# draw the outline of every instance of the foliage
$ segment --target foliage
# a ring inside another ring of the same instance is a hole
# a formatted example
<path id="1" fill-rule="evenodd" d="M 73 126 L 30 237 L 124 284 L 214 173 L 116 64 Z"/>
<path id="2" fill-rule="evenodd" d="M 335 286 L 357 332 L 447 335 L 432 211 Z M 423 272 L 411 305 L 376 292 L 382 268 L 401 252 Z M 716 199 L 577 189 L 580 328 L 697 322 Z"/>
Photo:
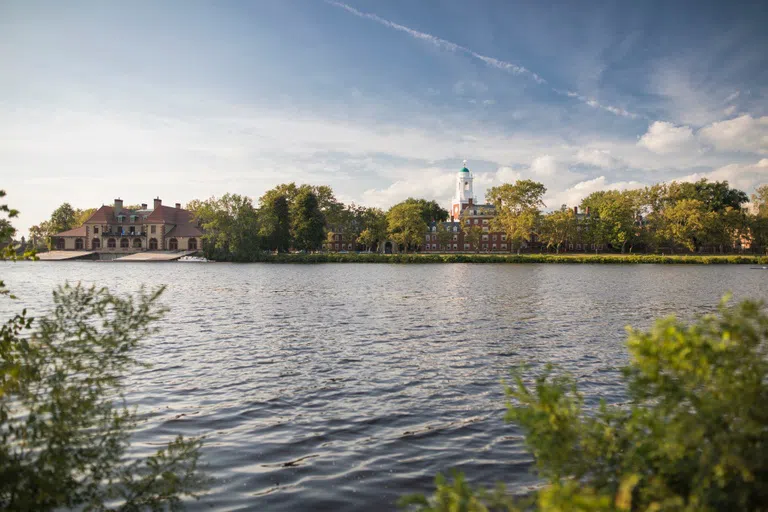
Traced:
<path id="1" fill-rule="evenodd" d="M 207 200 L 190 203 L 188 207 L 196 220 L 203 229 L 205 233 L 203 237 L 203 250 L 206 258 L 227 261 L 253 261 L 261 251 L 263 244 L 262 239 L 259 235 L 259 221 L 257 212 L 250 198 L 234 194 L 226 194 L 220 198 L 213 197 Z"/>
<path id="2" fill-rule="evenodd" d="M 548 247 L 555 247 L 558 254 L 561 246 L 570 240 L 573 241 L 577 234 L 577 221 L 575 213 L 570 209 L 562 209 L 543 216 L 540 221 L 539 232 L 539 240 Z"/>
<path id="3" fill-rule="evenodd" d="M 447 225 L 443 222 L 437 222 L 437 230 L 436 234 L 439 245 L 442 249 L 447 249 L 450 245 L 453 240 L 454 233 L 451 229 L 449 225 Z"/>
<path id="4" fill-rule="evenodd" d="M 470 248 L 474 249 L 478 253 L 480 249 L 480 243 L 483 233 L 482 228 L 476 225 L 470 225 L 462 224 L 462 230 L 464 234 L 464 242 L 470 245 Z"/>
<path id="5" fill-rule="evenodd" d="M 407 204 L 414 204 L 418 206 L 420 210 L 422 219 L 427 225 L 434 221 L 437 222 L 442 222 L 447 220 L 449 214 L 447 210 L 439 206 L 439 205 L 436 201 L 432 200 L 408 198 L 403 202 Z"/>
<path id="6" fill-rule="evenodd" d="M 269 249 L 279 252 L 286 252 L 289 250 L 291 241 L 289 204 L 287 198 L 283 195 L 275 195 L 270 197 L 268 204 L 263 204 L 259 210 L 260 232 L 267 244 Z"/>
<path id="7" fill-rule="evenodd" d="M 590 231 L 592 238 L 592 243 L 603 244 L 609 244 L 614 247 L 620 248 L 623 254 L 639 233 L 638 220 L 641 214 L 642 205 L 641 196 L 637 191 L 622 191 L 610 190 L 592 193 L 582 201 L 581 208 L 585 211 L 589 209 L 594 221 L 590 226 Z"/>
<path id="8" fill-rule="evenodd" d="M 387 214 L 387 220 L 388 232 L 394 241 L 405 248 L 406 252 L 420 245 L 428 229 L 427 224 L 423 217 L 423 212 L 419 204 L 414 202 L 404 201 L 392 207 Z"/>
<path id="9" fill-rule="evenodd" d="M 623 371 L 628 397 L 626 405 L 610 407 L 603 401 L 596 411 L 587 409 L 572 377 L 555 373 L 551 366 L 535 377 L 531 387 L 520 370 L 513 372 L 515 382 L 506 388 L 508 400 L 506 420 L 522 426 L 528 448 L 533 452 L 538 473 L 549 485 L 535 495 L 535 508 L 545 511 L 647 510 L 698 511 L 762 510 L 768 501 L 768 410 L 763 406 L 768 398 L 768 317 L 763 304 L 747 301 L 729 307 L 724 299 L 716 314 L 705 315 L 690 325 L 671 317 L 658 320 L 649 332 L 628 328 L 629 365 Z M 432 499 L 414 498 L 409 501 L 420 510 L 486 510 L 492 506 L 485 493 L 476 492 L 456 477 L 453 483 L 438 480 L 438 489 Z M 496 509 L 517 510 L 522 508 L 511 500 Z"/>
<path id="10" fill-rule="evenodd" d="M 321 248 L 325 235 L 325 220 L 323 214 L 319 208 L 317 196 L 310 190 L 301 190 L 295 198 L 296 205 L 293 213 L 292 222 L 294 241 L 294 248 L 301 250 L 313 251 Z"/>
<path id="11" fill-rule="evenodd" d="M 547 189 L 540 183 L 529 180 L 519 180 L 512 184 L 506 184 L 491 188 L 487 194 L 488 200 L 495 205 L 498 214 L 491 220 L 491 227 L 493 231 L 500 231 L 506 234 L 511 245 L 519 244 L 530 241 L 537 225 L 540 209 L 545 206 L 543 202 L 543 197 Z"/>
<path id="12" fill-rule="evenodd" d="M 7 510 L 53 510 L 61 507 L 100 510 L 116 507 L 120 510 L 179 508 L 182 496 L 193 496 L 204 482 L 197 467 L 201 440 L 179 438 L 147 459 L 127 463 L 126 456 L 131 432 L 137 424 L 136 414 L 126 406 L 122 398 L 124 374 L 142 365 L 133 356 L 134 349 L 156 329 L 156 322 L 165 311 L 157 302 L 162 289 L 150 294 L 142 292 L 135 301 L 110 294 L 107 290 L 66 285 L 54 292 L 54 311 L 39 321 L 33 332 L 32 319 L 22 313 L 3 325 L 0 332 L 0 433 L 3 442 L 0 451 L 0 506 Z"/>

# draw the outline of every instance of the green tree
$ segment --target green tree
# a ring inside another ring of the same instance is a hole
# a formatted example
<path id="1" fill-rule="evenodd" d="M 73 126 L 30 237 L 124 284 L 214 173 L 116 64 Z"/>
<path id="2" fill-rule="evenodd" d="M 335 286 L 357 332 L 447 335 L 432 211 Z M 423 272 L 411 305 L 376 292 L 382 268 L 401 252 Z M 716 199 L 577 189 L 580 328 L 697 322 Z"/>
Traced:
<path id="1" fill-rule="evenodd" d="M 690 325 L 671 317 L 658 320 L 649 332 L 629 329 L 628 348 L 631 362 L 624 370 L 628 400 L 621 406 L 609 406 L 603 401 L 596 410 L 587 408 L 572 376 L 556 373 L 550 366 L 531 380 L 521 371 L 514 372 L 514 383 L 507 387 L 507 420 L 520 426 L 536 462 L 537 473 L 548 484 L 527 500 L 517 500 L 502 491 L 493 493 L 473 489 L 461 478 L 438 480 L 438 489 L 432 498 L 417 496 L 404 500 L 421 511 L 490 510 L 595 511 L 740 511 L 763 510 L 768 502 L 768 411 L 763 405 L 768 398 L 768 316 L 762 303 L 746 301 L 730 308 L 724 300 L 716 314 L 705 315 Z"/>
<path id="2" fill-rule="evenodd" d="M 204 201 L 193 202 L 189 204 L 194 217 L 204 231 L 203 242 L 203 250 L 206 258 L 227 261 L 252 261 L 260 252 L 263 245 L 262 239 L 259 235 L 260 229 L 258 214 L 250 198 L 234 194 L 226 194 L 219 198 L 214 197 Z"/>
<path id="3" fill-rule="evenodd" d="M 705 234 L 707 213 L 702 202 L 694 199 L 683 199 L 672 206 L 665 208 L 662 213 L 662 232 L 666 238 L 690 251 L 698 251 Z"/>
<path id="4" fill-rule="evenodd" d="M 483 232 L 481 227 L 474 225 L 470 225 L 462 224 L 462 230 L 464 234 L 464 242 L 470 245 L 470 248 L 474 249 L 476 253 L 480 251 L 480 242 L 482 238 Z"/>
<path id="5" fill-rule="evenodd" d="M 577 232 L 577 225 L 576 216 L 573 210 L 566 208 L 543 216 L 540 221 L 539 234 L 540 241 L 550 247 L 554 247 L 558 254 L 562 245 L 569 241 L 573 241 Z"/>
<path id="6" fill-rule="evenodd" d="M 438 222 L 437 227 L 437 231 L 436 233 L 438 242 L 442 250 L 450 249 L 450 245 L 453 240 L 454 232 L 443 222 Z"/>
<path id="7" fill-rule="evenodd" d="M 97 211 L 96 208 L 89 208 L 85 209 L 76 209 L 74 214 L 75 219 L 73 227 L 80 227 Z"/>
<path id="8" fill-rule="evenodd" d="M 512 184 L 506 184 L 489 189 L 487 196 L 489 201 L 495 206 L 497 214 L 491 221 L 491 227 L 493 231 L 499 231 L 506 234 L 513 249 L 516 243 L 519 247 L 524 242 L 529 242 L 534 234 L 540 212 L 540 208 L 544 207 L 543 199 L 546 189 L 543 184 L 529 180 L 519 180 Z"/>
<path id="9" fill-rule="evenodd" d="M 635 191 L 622 191 L 610 190 L 597 192 L 589 195 L 582 201 L 581 206 L 582 210 L 590 209 L 590 214 L 596 217 L 597 222 L 594 228 L 604 242 L 610 243 L 612 247 L 620 248 L 622 253 L 626 252 L 627 248 L 639 234 L 638 219 L 640 215 L 640 195 Z"/>
<path id="10" fill-rule="evenodd" d="M 310 190 L 306 189 L 299 192 L 295 200 L 296 204 L 292 220 L 292 224 L 294 237 L 294 247 L 299 250 L 314 251 L 320 249 L 325 238 L 325 219 L 319 207 L 316 195 Z"/>
<path id="11" fill-rule="evenodd" d="M 406 252 L 417 247 L 421 244 L 428 229 L 427 223 L 423 217 L 423 213 L 420 205 L 414 202 L 405 201 L 393 206 L 387 213 L 387 224 L 389 234 L 395 242 L 404 247 Z"/>
<path id="12" fill-rule="evenodd" d="M 291 240 L 289 205 L 287 199 L 284 195 L 274 195 L 269 198 L 269 203 L 262 205 L 259 210 L 260 226 L 261 234 L 263 238 L 267 243 L 270 250 L 274 250 L 278 252 L 288 252 Z"/>
<path id="13" fill-rule="evenodd" d="M 420 210 L 422 219 L 427 225 L 434 221 L 441 222 L 447 220 L 449 214 L 447 210 L 441 207 L 436 201 L 423 199 L 408 198 L 403 202 L 407 204 L 414 204 L 418 206 Z"/>
<path id="14" fill-rule="evenodd" d="M 51 213 L 50 223 L 51 235 L 72 229 L 76 227 L 77 217 L 77 213 L 69 203 L 64 203 Z"/>

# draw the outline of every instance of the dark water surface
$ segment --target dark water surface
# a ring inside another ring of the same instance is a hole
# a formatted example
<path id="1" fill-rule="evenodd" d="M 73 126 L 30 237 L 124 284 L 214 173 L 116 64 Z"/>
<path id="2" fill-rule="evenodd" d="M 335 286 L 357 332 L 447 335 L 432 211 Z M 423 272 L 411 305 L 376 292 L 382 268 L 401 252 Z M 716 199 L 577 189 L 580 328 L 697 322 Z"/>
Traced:
<path id="1" fill-rule="evenodd" d="M 515 364 L 554 362 L 577 375 L 580 386 L 590 399 L 622 400 L 617 367 L 626 363 L 624 326 L 648 327 L 654 317 L 675 313 L 686 318 L 712 310 L 725 290 L 733 291 L 736 298 L 768 298 L 768 273 L 743 266 L 482 265 L 460 264 L 426 265 L 344 264 L 311 265 L 162 263 L 25 262 L 0 264 L 0 276 L 21 300 L 0 300 L 1 319 L 25 305 L 35 315 L 50 308 L 52 288 L 66 280 L 107 286 L 119 292 L 135 291 L 141 284 L 169 286 L 163 300 L 171 309 L 159 334 L 141 349 L 141 356 L 154 366 L 130 376 L 130 398 L 146 417 L 135 439 L 139 453 L 149 453 L 177 434 L 208 436 L 203 456 L 215 481 L 209 493 L 192 509 L 265 510 L 390 510 L 403 493 L 431 490 L 435 473 L 459 467 L 474 481 L 490 483 L 501 480 L 518 490 L 535 483 L 519 429 L 503 422 L 504 407 L 501 380 Z"/>

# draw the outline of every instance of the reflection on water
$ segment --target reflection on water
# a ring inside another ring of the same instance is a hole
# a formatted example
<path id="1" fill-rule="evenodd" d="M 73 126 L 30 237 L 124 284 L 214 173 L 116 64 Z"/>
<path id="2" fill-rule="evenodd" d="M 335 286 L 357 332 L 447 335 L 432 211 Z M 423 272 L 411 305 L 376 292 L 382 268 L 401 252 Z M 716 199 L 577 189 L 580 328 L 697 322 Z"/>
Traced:
<path id="1" fill-rule="evenodd" d="M 430 490 L 435 473 L 455 467 L 466 471 L 472 480 L 490 483 L 501 479 L 513 488 L 523 488 L 534 482 L 518 428 L 503 423 L 503 395 L 500 381 L 513 365 L 555 363 L 576 374 L 591 403 L 601 397 L 613 402 L 622 399 L 617 367 L 625 363 L 624 326 L 649 327 L 652 318 L 676 312 L 686 318 L 712 309 L 724 291 L 732 290 L 737 298 L 768 298 L 768 277 L 745 266 L 429 265 L 248 265 L 177 263 L 0 263 L 0 274 L 21 301 L 0 300 L 3 317 L 23 306 L 40 315 L 50 304 L 50 290 L 67 279 L 129 292 L 144 284 L 169 286 L 163 300 L 171 309 L 160 332 L 141 349 L 141 356 L 154 366 L 129 376 L 130 401 L 139 405 L 146 419 L 136 436 L 137 453 L 147 454 L 178 433 L 207 436 L 204 458 L 216 480 L 209 494 L 191 508 L 294 510 L 304 509 L 389 510 L 403 493 Z"/>

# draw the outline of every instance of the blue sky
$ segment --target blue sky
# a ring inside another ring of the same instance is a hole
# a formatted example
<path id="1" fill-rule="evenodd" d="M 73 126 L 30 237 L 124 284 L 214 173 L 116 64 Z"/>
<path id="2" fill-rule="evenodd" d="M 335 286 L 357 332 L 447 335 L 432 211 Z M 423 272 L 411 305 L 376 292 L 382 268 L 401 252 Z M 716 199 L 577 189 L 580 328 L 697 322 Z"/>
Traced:
<path id="1" fill-rule="evenodd" d="M 602 188 L 631 188 L 665 180 L 722 179 L 749 192 L 768 179 L 768 8 L 759 2 L 560 2 L 364 0 L 160 1 L 69 1 L 4 0 L 0 5 L 0 183 L 22 215 L 17 223 L 23 233 L 65 200 L 78 207 L 98 206 L 120 196 L 128 203 L 149 202 L 159 195 L 167 204 L 235 192 L 257 197 L 278 183 L 289 181 L 331 185 L 342 201 L 386 207 L 411 195 L 450 203 L 455 173 L 467 158 L 481 199 L 487 187 L 525 177 L 545 183 L 549 208 L 576 203 L 586 194 Z"/>

